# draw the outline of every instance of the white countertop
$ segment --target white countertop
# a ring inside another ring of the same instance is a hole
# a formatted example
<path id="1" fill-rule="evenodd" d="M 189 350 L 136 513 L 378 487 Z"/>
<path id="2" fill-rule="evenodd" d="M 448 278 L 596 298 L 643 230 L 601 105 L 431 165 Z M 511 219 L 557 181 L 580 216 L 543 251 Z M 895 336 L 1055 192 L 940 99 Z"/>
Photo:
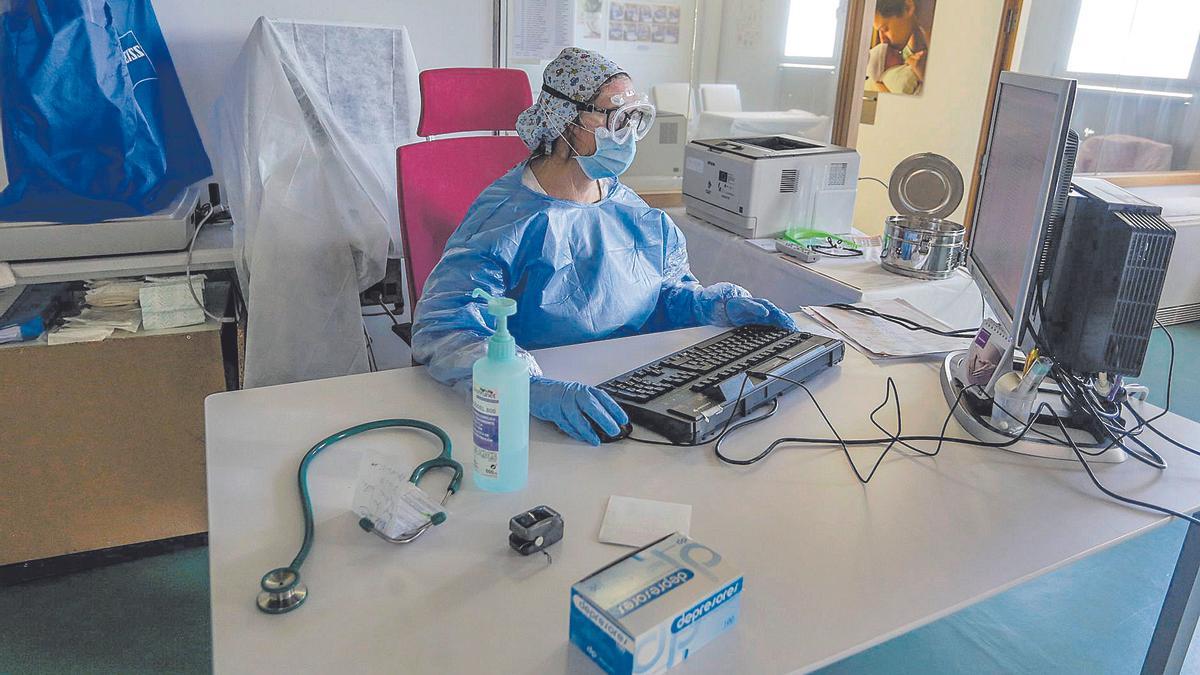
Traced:
<path id="1" fill-rule="evenodd" d="M 841 260 L 823 259 L 811 264 L 802 263 L 780 253 L 765 251 L 738 235 L 687 215 L 683 206 L 666 210 L 668 214 L 685 234 L 691 270 L 704 285 L 725 280 L 740 285 L 755 295 L 769 299 L 786 311 L 794 311 L 804 306 L 901 298 L 953 328 L 978 327 L 983 308 L 983 299 L 969 275 L 961 269 L 945 280 L 921 280 L 894 274 L 883 269 L 875 259 L 865 257 Z"/>
<path id="2" fill-rule="evenodd" d="M 573 441 L 543 422 L 532 425 L 529 486 L 514 494 L 481 493 L 468 478 L 449 504 L 450 520 L 410 546 L 393 546 L 360 531 L 349 509 L 360 457 L 369 448 L 398 448 L 414 464 L 436 453 L 435 443 L 412 431 L 374 432 L 340 443 L 315 460 L 309 476 L 316 509 L 316 544 L 302 571 L 310 594 L 305 605 L 280 617 L 261 614 L 254 605 L 261 574 L 291 561 L 303 532 L 294 480 L 297 463 L 308 448 L 326 435 L 362 421 L 391 417 L 422 418 L 444 427 L 454 441 L 454 456 L 471 470 L 471 416 L 466 400 L 414 368 L 212 395 L 205 402 L 214 661 L 215 672 L 299 672 L 510 673 L 599 672 L 568 640 L 569 586 L 629 550 L 595 540 L 607 499 L 615 494 L 692 504 L 692 537 L 731 558 L 745 574 L 740 623 L 672 673 L 774 673 L 825 665 L 1158 525 L 1167 518 L 1114 503 L 1096 491 L 1078 464 L 950 444 L 934 459 L 893 454 L 868 486 L 859 485 L 837 448 L 784 447 L 758 465 L 738 469 L 718 463 L 710 448 L 683 449 L 623 442 L 594 449 Z M 883 397 L 886 377 L 895 377 L 904 403 L 904 432 L 936 432 L 947 412 L 933 361 L 903 361 L 877 365 L 849 349 L 843 364 L 811 380 L 810 387 L 845 436 L 877 435 L 866 417 Z M 699 328 L 547 350 L 536 354 L 547 375 L 594 383 L 721 331 Z M 1101 480 L 1117 491 L 1189 512 L 1200 508 L 1200 460 L 1145 436 L 1172 466 L 1161 474 L 1135 462 L 1094 467 Z M 744 458 L 782 434 L 828 434 L 803 391 L 784 396 L 778 414 L 730 439 L 725 452 Z M 543 502 L 563 513 L 567 530 L 549 565 L 542 556 L 520 557 L 506 547 L 508 517 Z M 1169 414 L 1162 429 L 1193 445 L 1200 443 L 1200 425 Z M 863 447 L 852 452 L 865 471 L 879 450 Z M 430 475 L 426 490 L 439 496 L 447 478 Z"/>

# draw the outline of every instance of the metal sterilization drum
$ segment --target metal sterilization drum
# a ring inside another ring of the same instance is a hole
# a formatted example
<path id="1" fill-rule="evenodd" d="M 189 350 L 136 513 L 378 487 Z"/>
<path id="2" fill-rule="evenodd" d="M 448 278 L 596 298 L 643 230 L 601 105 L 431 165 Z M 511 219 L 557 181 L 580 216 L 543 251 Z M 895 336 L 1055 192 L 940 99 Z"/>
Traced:
<path id="1" fill-rule="evenodd" d="M 882 267 L 897 274 L 922 279 L 932 280 L 948 278 L 965 260 L 965 229 L 961 224 L 942 219 L 917 216 L 900 215 L 888 217 L 885 221 L 880 262 Z"/>

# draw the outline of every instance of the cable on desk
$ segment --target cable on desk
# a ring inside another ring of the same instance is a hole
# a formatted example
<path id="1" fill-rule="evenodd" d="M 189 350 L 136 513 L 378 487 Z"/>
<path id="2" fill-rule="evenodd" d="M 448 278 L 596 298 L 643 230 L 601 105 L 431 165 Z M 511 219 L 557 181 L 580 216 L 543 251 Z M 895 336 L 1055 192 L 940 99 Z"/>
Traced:
<path id="1" fill-rule="evenodd" d="M 1190 515 L 1159 505 L 1123 496 L 1104 486 L 1099 480 L 1091 468 L 1084 456 L 1076 445 L 1073 439 L 1067 434 L 1070 445 L 1094 485 L 1103 493 L 1111 498 L 1120 502 L 1180 518 L 1185 520 L 1194 525 L 1200 526 L 1200 520 Z M 1059 416 L 1055 413 L 1054 419 L 1059 428 L 1066 434 L 1066 429 Z"/>
<path id="2" fill-rule="evenodd" d="M 801 382 L 782 376 L 767 373 L 766 376 L 791 383 L 805 391 L 835 438 L 784 437 L 775 440 L 756 456 L 746 459 L 734 459 L 724 454 L 721 448 L 725 433 L 718 438 L 713 451 L 720 462 L 734 465 L 747 466 L 763 460 L 782 444 L 836 445 L 840 447 L 857 479 L 865 485 L 872 479 L 887 454 L 900 445 L 927 457 L 936 456 L 946 442 L 986 448 L 1008 448 L 1032 432 L 1070 447 L 1095 487 L 1108 497 L 1125 504 L 1184 519 L 1200 526 L 1200 519 L 1163 506 L 1121 495 L 1103 484 L 1093 471 L 1085 456 L 1097 456 L 1114 447 L 1121 447 L 1131 456 L 1158 470 L 1166 469 L 1166 463 L 1155 451 L 1135 436 L 1141 429 L 1148 428 L 1177 447 L 1190 453 L 1200 455 L 1200 451 L 1189 447 L 1159 431 L 1150 423 L 1168 413 L 1174 365 L 1174 344 L 1169 332 L 1160 322 L 1159 327 L 1167 333 L 1171 351 L 1168 368 L 1167 408 L 1149 420 L 1143 419 L 1126 399 L 1123 404 L 1139 423 L 1129 429 L 1117 429 L 1108 445 L 1094 452 L 1088 451 L 1070 435 L 1060 415 L 1047 403 L 1042 402 L 1017 436 L 1001 442 L 991 442 L 945 436 L 948 425 L 968 389 L 983 389 L 974 384 L 960 390 L 937 436 L 903 436 L 902 415 L 899 393 L 894 380 L 888 377 L 884 401 L 870 413 L 870 421 L 887 437 L 867 439 L 846 439 L 842 437 L 810 389 Z M 862 474 L 849 451 L 849 446 L 876 445 L 887 444 L 866 475 Z M 876 416 L 895 396 L 896 433 L 889 432 L 877 421 Z M 1033 429 L 1033 425 L 1044 414 L 1051 418 L 1062 433 L 1061 438 Z M 1064 394 L 1082 386 L 1073 377 L 1062 383 Z M 925 450 L 912 444 L 916 441 L 934 441 L 938 441 L 934 450 Z M 1122 442 L 1130 438 L 1141 450 L 1133 450 Z M 1001 412 L 1009 412 L 1000 406 Z"/>
<path id="3" fill-rule="evenodd" d="M 899 443 L 927 457 L 935 457 L 946 442 L 989 448 L 1006 448 L 1021 440 L 1031 430 L 1035 420 L 1044 413 L 1051 418 L 1062 433 L 1062 438 L 1050 437 L 1069 446 L 1095 486 L 1106 496 L 1126 504 L 1181 518 L 1199 526 L 1200 519 L 1163 506 L 1121 495 L 1102 484 L 1086 460 L 1085 454 L 1095 455 L 1100 453 L 1086 453 L 1070 435 L 1060 416 L 1045 402 L 1039 405 L 1034 416 L 1015 437 L 1003 442 L 993 442 L 947 437 L 945 433 L 954 411 L 961 403 L 962 397 L 970 387 L 961 390 L 944 422 L 939 436 L 901 436 L 901 411 L 898 392 L 893 378 L 888 378 L 886 399 L 871 412 L 871 422 L 888 436 L 882 439 L 846 439 L 841 436 L 811 391 L 802 383 L 781 376 L 767 375 L 795 384 L 807 393 L 821 416 L 836 438 L 832 439 L 788 437 L 777 439 L 755 457 L 743 460 L 730 458 L 720 451 L 720 441 L 713 450 L 720 461 L 735 465 L 750 465 L 764 459 L 780 445 L 787 443 L 798 443 L 818 445 L 839 445 L 857 479 L 864 485 L 871 481 L 886 455 Z M 884 442 L 888 443 L 864 477 L 848 450 L 850 445 L 876 445 Z M 876 421 L 875 415 L 887 404 L 893 393 L 896 395 L 897 431 L 891 434 Z M 937 446 L 932 450 L 923 450 L 910 443 L 918 440 L 937 440 Z"/>
<path id="4" fill-rule="evenodd" d="M 873 177 L 866 176 L 858 177 L 858 181 L 872 181 L 881 185 L 886 189 L 890 190 L 889 184 L 880 179 Z"/>
<path id="5" fill-rule="evenodd" d="M 1137 437 L 1146 429 L 1159 433 L 1151 424 L 1169 411 L 1175 358 L 1175 348 L 1173 338 L 1164 325 L 1156 319 L 1155 323 L 1167 335 L 1170 351 L 1167 379 L 1166 406 L 1162 412 L 1149 420 L 1144 420 L 1133 411 L 1119 382 L 1114 383 L 1114 401 L 1102 400 L 1097 396 L 1092 381 L 1087 381 L 1068 371 L 1056 362 L 1052 371 L 1061 390 L 1060 397 L 1066 407 L 1086 416 L 1096 425 L 1106 430 L 1113 437 L 1108 447 L 1120 447 L 1130 457 L 1161 471 L 1168 467 L 1164 459 Z M 1051 348 L 1038 332 L 1037 328 L 1030 321 L 1028 329 L 1042 353 L 1054 359 Z M 1042 287 L 1039 283 L 1035 286 L 1034 309 L 1040 319 L 1046 316 Z M 1133 414 L 1138 423 L 1126 429 L 1120 414 L 1122 402 Z M 1168 442 L 1194 454 L 1199 454 L 1174 439 L 1167 438 Z M 1122 395 L 1125 400 L 1116 402 Z"/>
<path id="6" fill-rule="evenodd" d="M 893 323 L 913 332 L 920 331 L 945 337 L 965 339 L 973 339 L 978 332 L 979 328 L 973 328 L 944 331 L 921 324 L 911 319 L 881 312 L 867 307 L 862 307 L 846 303 L 831 303 L 825 307 L 859 313 Z"/>
<path id="7" fill-rule="evenodd" d="M 869 415 L 872 424 L 884 434 L 883 438 L 847 439 L 842 437 L 811 390 L 802 382 L 783 376 L 767 373 L 762 375 L 796 385 L 808 395 L 835 438 L 782 437 L 775 440 L 755 456 L 745 459 L 732 458 L 721 450 L 731 432 L 772 416 L 778 409 L 778 398 L 766 414 L 732 424 L 734 418 L 730 417 L 717 435 L 709 440 L 692 443 L 678 443 L 629 437 L 633 441 L 657 445 L 692 447 L 714 444 L 714 455 L 723 463 L 738 466 L 748 466 L 763 460 L 783 444 L 837 445 L 841 449 L 857 479 L 864 485 L 871 481 L 886 455 L 899 445 L 926 457 L 936 457 L 946 442 L 981 448 L 1008 449 L 1031 433 L 1070 447 L 1097 489 L 1110 498 L 1129 505 L 1184 519 L 1199 526 L 1200 519 L 1162 506 L 1120 495 L 1101 483 L 1087 462 L 1086 456 L 1096 457 L 1115 447 L 1120 447 L 1131 457 L 1160 471 L 1168 466 L 1159 454 L 1135 436 L 1147 428 L 1176 447 L 1196 455 L 1200 453 L 1155 428 L 1152 423 L 1169 412 L 1175 359 L 1175 342 L 1166 327 L 1156 320 L 1157 325 L 1166 333 L 1170 347 L 1167 381 L 1166 406 L 1162 412 L 1148 419 L 1143 419 L 1126 399 L 1121 402 L 1138 422 L 1128 429 L 1114 427 L 1107 416 L 1099 416 L 1113 437 L 1108 443 L 1082 444 L 1072 438 L 1059 414 L 1046 402 L 1041 403 L 1017 435 L 1004 441 L 993 442 L 946 436 L 948 426 L 968 390 L 984 391 L 979 385 L 970 385 L 960 390 L 937 435 L 903 435 L 902 410 L 898 388 L 893 378 L 888 377 L 885 386 L 885 398 Z M 1046 393 L 1058 393 L 1070 408 L 1070 401 L 1083 401 L 1083 405 L 1099 405 L 1094 396 L 1089 398 L 1083 393 L 1090 387 L 1062 368 L 1058 391 L 1046 389 Z M 850 446 L 880 445 L 887 444 L 864 477 L 850 454 Z M 895 397 L 896 433 L 888 432 L 875 417 Z M 1032 428 L 1043 415 L 1051 418 L 1062 433 L 1060 437 Z M 745 379 L 732 405 L 736 408 L 743 400 L 748 379 Z M 935 449 L 927 450 L 917 447 L 912 443 L 937 441 Z M 1030 332 L 1039 344 L 1044 344 L 1031 325 Z M 1124 443 L 1129 438 L 1140 450 L 1134 450 Z M 1004 407 L 993 401 L 993 405 L 1013 417 Z"/>

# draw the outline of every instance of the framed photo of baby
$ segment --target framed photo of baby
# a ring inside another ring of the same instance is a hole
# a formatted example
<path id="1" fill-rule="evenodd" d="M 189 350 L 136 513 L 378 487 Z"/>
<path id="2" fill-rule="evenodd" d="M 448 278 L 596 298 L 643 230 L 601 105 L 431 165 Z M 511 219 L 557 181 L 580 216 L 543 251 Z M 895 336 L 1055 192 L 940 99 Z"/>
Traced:
<path id="1" fill-rule="evenodd" d="M 936 0 L 876 0 L 873 30 L 867 63 L 866 90 L 906 95 L 919 95 L 923 88 L 929 51 Z"/>

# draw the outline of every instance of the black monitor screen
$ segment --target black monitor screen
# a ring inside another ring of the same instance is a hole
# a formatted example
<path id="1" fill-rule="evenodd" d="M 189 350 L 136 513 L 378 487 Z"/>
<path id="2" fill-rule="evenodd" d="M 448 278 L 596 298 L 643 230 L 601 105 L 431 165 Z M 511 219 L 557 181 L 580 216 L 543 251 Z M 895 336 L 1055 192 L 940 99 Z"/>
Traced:
<path id="1" fill-rule="evenodd" d="M 1031 241 L 1039 236 L 1051 185 L 1047 185 L 1047 168 L 1054 166 L 1061 151 L 1060 138 L 1062 133 L 1061 98 L 1056 94 L 1009 84 L 1001 84 L 985 171 L 973 225 L 971 256 L 1011 318 L 1016 310 L 1024 277 L 1031 272 Z"/>

